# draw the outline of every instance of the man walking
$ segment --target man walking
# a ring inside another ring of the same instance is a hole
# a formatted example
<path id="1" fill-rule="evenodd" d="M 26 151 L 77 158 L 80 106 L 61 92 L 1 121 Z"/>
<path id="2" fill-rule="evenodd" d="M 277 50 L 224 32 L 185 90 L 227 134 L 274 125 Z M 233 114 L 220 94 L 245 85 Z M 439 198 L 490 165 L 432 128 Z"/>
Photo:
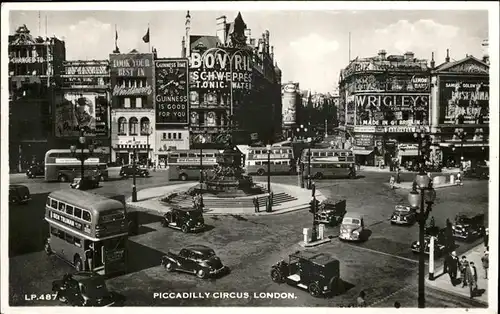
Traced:
<path id="1" fill-rule="evenodd" d="M 260 209 L 259 211 L 259 206 L 258 197 L 254 197 L 253 200 L 254 207 L 255 213 L 259 213 Z"/>
<path id="2" fill-rule="evenodd" d="M 484 254 L 481 259 L 484 271 L 485 271 L 485 275 L 484 278 L 487 279 L 488 279 L 488 275 L 489 261 L 489 253 L 487 249 L 486 251 L 485 249 Z"/>
<path id="3" fill-rule="evenodd" d="M 88 268 L 91 273 L 93 270 L 93 263 L 94 247 L 92 243 L 91 243 L 88 248 L 85 252 L 86 259 L 88 264 Z"/>
<path id="4" fill-rule="evenodd" d="M 447 266 L 448 272 L 450 279 L 452 285 L 455 286 L 456 284 L 457 273 L 459 264 L 459 261 L 455 251 L 454 251 L 449 255 L 447 257 Z"/>
<path id="5" fill-rule="evenodd" d="M 466 267 L 466 272 L 465 270 L 466 275 L 466 279 L 468 283 L 470 292 L 470 298 L 472 299 L 477 289 L 477 272 L 476 267 L 475 267 L 473 262 L 470 262 L 469 266 Z"/>
<path id="6" fill-rule="evenodd" d="M 461 274 L 462 288 L 466 286 L 467 285 L 466 270 L 468 266 L 468 261 L 467 261 L 465 256 L 462 256 L 462 260 L 460 262 L 460 270 Z"/>
<path id="7" fill-rule="evenodd" d="M 484 246 L 487 248 L 489 244 L 488 245 L 489 237 L 489 232 L 487 227 L 486 229 L 485 227 L 483 236 Z"/>

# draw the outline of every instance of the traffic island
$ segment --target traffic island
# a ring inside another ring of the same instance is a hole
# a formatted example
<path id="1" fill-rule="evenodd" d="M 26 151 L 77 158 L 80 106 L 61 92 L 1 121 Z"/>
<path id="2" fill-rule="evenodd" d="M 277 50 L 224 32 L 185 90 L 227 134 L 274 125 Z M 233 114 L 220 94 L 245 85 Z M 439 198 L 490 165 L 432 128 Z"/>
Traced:
<path id="1" fill-rule="evenodd" d="M 299 242 L 299 245 L 306 248 L 318 246 L 332 241 L 330 237 L 325 237 L 324 234 L 324 225 L 320 224 L 318 227 L 319 231 L 317 236 L 315 240 L 313 242 L 312 237 L 312 229 L 308 228 L 304 228 L 303 231 L 303 241 Z"/>
<path id="2" fill-rule="evenodd" d="M 433 183 L 433 187 L 434 189 L 451 187 L 455 186 L 462 185 L 461 182 L 457 182 L 454 175 L 453 174 L 451 175 L 442 175 L 434 176 L 432 179 Z M 394 184 L 394 188 L 399 189 L 412 190 L 412 182 L 402 182 L 400 183 L 396 183 Z M 390 183 L 385 183 L 386 185 L 390 187 Z"/>

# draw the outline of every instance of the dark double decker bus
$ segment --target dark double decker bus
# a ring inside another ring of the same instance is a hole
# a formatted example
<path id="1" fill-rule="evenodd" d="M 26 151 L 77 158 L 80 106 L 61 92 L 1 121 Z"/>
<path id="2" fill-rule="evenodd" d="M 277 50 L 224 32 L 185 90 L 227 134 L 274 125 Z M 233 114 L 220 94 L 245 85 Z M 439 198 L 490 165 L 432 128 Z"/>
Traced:
<path id="1" fill-rule="evenodd" d="M 79 190 L 56 190 L 47 196 L 45 218 L 49 225 L 49 236 L 45 245 L 45 251 L 49 254 L 54 254 L 73 265 L 77 271 L 92 271 L 105 275 L 127 272 L 127 251 L 128 229 L 124 204 L 119 201 L 95 194 Z"/>

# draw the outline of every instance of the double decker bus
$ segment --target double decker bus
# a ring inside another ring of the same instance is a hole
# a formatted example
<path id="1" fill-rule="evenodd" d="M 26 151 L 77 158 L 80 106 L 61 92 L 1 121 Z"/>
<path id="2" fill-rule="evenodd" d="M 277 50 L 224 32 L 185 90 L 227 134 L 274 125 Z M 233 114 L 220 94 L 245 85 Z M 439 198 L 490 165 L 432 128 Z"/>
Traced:
<path id="1" fill-rule="evenodd" d="M 119 201 L 96 194 L 74 189 L 54 191 L 48 195 L 46 202 L 45 220 L 49 223 L 49 236 L 45 244 L 45 250 L 47 254 L 54 254 L 74 266 L 77 271 L 92 271 L 105 275 L 126 272 L 127 264 L 127 252 L 128 228 L 124 204 Z"/>
<path id="2" fill-rule="evenodd" d="M 209 177 L 213 176 L 214 167 L 218 164 L 216 162 L 219 151 L 215 149 L 204 149 L 201 151 L 202 167 L 200 167 L 200 149 L 193 149 L 189 150 L 179 150 L 169 151 L 166 158 L 166 163 L 168 178 L 172 180 L 180 180 L 184 181 L 191 180 L 200 180 L 200 169 L 204 170 L 205 174 Z"/>
<path id="3" fill-rule="evenodd" d="M 310 151 L 311 154 L 310 159 L 310 170 L 308 170 L 309 160 L 308 153 L 310 149 L 306 148 L 302 150 L 299 167 L 302 172 L 303 178 L 310 174 L 312 178 L 320 179 L 328 177 L 344 177 L 355 178 L 356 176 L 354 155 L 352 150 L 337 149 L 329 148 L 311 148 Z"/>
<path id="4" fill-rule="evenodd" d="M 270 161 L 270 174 L 292 174 L 295 170 L 294 156 L 292 147 L 282 146 L 272 146 L 270 150 L 270 156 L 268 156 L 268 150 L 267 147 L 248 147 L 245 151 L 245 170 L 247 174 L 256 174 L 260 176 L 267 174 L 268 170 L 268 157 Z"/>
<path id="5" fill-rule="evenodd" d="M 45 157 L 45 181 L 53 181 L 68 182 L 81 175 L 81 161 L 76 158 L 71 152 L 70 149 L 53 149 L 46 152 Z M 84 161 L 84 175 L 88 175 L 97 171 L 99 174 L 101 182 L 108 179 L 107 159 L 106 155 L 95 153 L 90 157 Z M 89 153 L 88 149 L 84 149 L 84 155 Z M 76 155 L 81 154 L 81 150 L 77 150 Z"/>

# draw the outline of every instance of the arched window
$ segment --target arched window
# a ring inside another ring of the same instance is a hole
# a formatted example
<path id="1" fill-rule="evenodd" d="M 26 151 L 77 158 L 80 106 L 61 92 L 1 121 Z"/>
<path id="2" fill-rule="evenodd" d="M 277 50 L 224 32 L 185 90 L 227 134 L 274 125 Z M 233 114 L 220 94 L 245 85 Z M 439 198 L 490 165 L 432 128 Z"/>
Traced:
<path id="1" fill-rule="evenodd" d="M 129 135 L 138 135 L 138 119 L 134 117 L 131 117 L 129 120 Z"/>
<path id="2" fill-rule="evenodd" d="M 121 135 L 126 135 L 126 125 L 127 123 L 126 118 L 122 117 L 121 116 L 118 120 L 118 134 Z"/>
<path id="3" fill-rule="evenodd" d="M 141 117 L 140 125 L 141 135 L 150 135 L 151 132 L 150 127 L 150 122 L 148 118 L 147 117 L 143 117 L 142 119 Z"/>

